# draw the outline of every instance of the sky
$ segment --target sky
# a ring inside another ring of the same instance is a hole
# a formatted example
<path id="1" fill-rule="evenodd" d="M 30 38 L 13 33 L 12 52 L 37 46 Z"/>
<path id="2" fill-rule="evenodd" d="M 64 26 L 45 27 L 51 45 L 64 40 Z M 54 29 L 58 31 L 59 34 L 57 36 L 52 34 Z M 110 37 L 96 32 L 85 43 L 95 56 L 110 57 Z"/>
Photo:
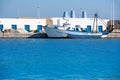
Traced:
<path id="1" fill-rule="evenodd" d="M 81 17 L 81 11 L 83 11 L 83 10 L 87 12 L 87 16 L 90 17 L 94 17 L 94 14 L 97 13 L 100 18 L 107 18 L 111 19 L 111 10 L 112 0 L 0 0 L 0 18 L 14 18 L 21 17 L 36 18 L 40 17 L 41 18 L 46 18 L 57 17 L 61 17 L 63 16 L 63 12 L 66 11 L 71 12 L 69 11 L 74 10 L 76 14 L 76 17 Z M 115 2 L 115 9 L 114 7 L 115 18 L 116 20 L 120 20 L 120 0 L 114 0 Z"/>

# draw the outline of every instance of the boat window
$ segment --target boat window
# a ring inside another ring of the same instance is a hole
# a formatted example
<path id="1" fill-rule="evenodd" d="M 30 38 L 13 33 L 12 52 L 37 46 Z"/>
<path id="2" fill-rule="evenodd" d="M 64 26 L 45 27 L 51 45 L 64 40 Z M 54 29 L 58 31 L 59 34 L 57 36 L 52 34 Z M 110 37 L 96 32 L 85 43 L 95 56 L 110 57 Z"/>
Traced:
<path id="1" fill-rule="evenodd" d="M 67 30 L 70 30 L 70 27 L 68 27 Z"/>
<path id="2" fill-rule="evenodd" d="M 53 27 L 56 29 L 59 27 L 55 26 Z"/>
<path id="3" fill-rule="evenodd" d="M 76 31 L 79 31 L 78 27 L 77 29 L 76 27 Z"/>
<path id="4" fill-rule="evenodd" d="M 76 28 L 80 28 L 80 25 L 75 25 Z"/>

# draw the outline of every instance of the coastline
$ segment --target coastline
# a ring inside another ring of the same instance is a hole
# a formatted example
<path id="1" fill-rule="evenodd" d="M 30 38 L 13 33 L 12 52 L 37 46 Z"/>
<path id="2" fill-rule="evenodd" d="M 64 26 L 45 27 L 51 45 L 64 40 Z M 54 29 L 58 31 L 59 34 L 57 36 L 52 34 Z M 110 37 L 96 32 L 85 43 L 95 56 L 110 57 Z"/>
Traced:
<path id="1" fill-rule="evenodd" d="M 0 32 L 0 38 L 48 38 L 47 34 L 45 33 L 30 33 L 32 32 L 24 33 L 11 33 L 7 32 L 9 33 Z M 115 31 L 117 30 L 113 30 L 113 32 L 109 33 L 107 37 L 108 38 L 120 38 L 120 30 Z"/>

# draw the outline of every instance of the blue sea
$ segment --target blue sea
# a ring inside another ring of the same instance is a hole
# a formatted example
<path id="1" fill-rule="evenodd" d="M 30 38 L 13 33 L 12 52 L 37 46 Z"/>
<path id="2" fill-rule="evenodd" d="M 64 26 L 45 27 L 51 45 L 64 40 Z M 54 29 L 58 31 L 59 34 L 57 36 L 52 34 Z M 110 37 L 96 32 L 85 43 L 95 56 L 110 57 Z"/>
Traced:
<path id="1" fill-rule="evenodd" d="M 120 39 L 116 39 L 110 38 L 112 39 L 0 39 L 0 80 L 120 80 Z"/>

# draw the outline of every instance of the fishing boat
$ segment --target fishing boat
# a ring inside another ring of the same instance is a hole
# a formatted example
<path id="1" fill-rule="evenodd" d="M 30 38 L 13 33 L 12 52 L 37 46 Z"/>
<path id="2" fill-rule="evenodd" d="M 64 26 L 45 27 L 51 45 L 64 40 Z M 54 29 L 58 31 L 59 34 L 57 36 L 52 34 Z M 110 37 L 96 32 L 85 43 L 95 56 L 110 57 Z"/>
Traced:
<path id="1" fill-rule="evenodd" d="M 48 37 L 53 38 L 89 38 L 87 39 L 92 38 L 106 38 L 108 34 L 108 32 L 106 30 L 102 31 L 97 31 L 98 30 L 97 26 L 98 27 L 97 17 L 98 19 L 97 14 L 95 14 L 94 18 L 93 27 L 96 27 L 96 31 L 94 30 L 91 29 L 91 26 L 89 26 L 85 29 L 84 29 L 80 27 L 73 27 L 75 28 L 71 27 L 71 26 L 68 22 L 64 23 L 63 26 L 54 25 L 50 26 L 47 26 L 43 27 L 48 36 Z"/>

